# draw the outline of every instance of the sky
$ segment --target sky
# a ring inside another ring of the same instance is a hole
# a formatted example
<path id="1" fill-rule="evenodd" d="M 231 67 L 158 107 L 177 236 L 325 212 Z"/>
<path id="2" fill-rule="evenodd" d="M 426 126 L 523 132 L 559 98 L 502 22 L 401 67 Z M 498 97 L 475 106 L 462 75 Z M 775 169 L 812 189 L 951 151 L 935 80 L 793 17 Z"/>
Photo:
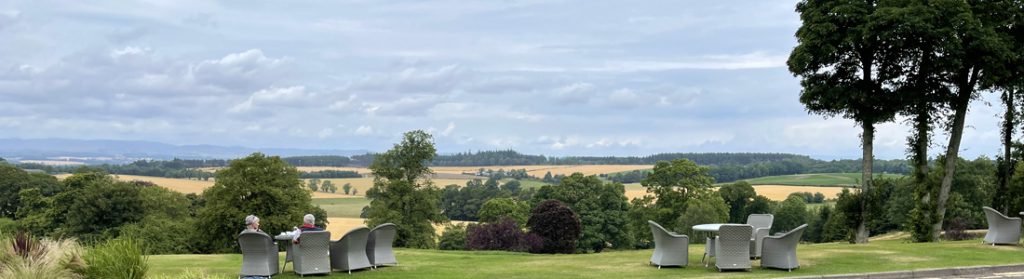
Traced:
<path id="1" fill-rule="evenodd" d="M 796 1 L 293 1 L 12 1 L 0 1 L 0 138 L 52 138 L 146 140 L 175 144 L 203 144 L 269 147 L 387 150 L 407 131 L 419 129 L 433 133 L 439 153 L 513 149 L 524 153 L 554 156 L 581 155 L 644 155 L 666 152 L 787 152 L 827 159 L 860 157 L 859 128 L 852 120 L 809 114 L 799 102 L 800 84 L 784 66 L 801 23 L 794 9 Z M 971 107 L 962 146 L 962 155 L 969 158 L 999 152 L 998 97 L 989 92 Z M 874 155 L 881 159 L 905 158 L 905 139 L 910 127 L 900 120 L 879 126 Z M 931 148 L 936 152 L 943 150 L 947 138 L 941 133 Z"/>

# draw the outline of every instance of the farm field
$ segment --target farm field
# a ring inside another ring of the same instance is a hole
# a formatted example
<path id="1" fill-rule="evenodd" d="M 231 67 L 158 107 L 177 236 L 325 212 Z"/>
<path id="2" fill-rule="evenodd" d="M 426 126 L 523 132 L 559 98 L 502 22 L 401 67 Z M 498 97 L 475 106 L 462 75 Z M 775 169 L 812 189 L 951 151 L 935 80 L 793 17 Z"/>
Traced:
<path id="1" fill-rule="evenodd" d="M 643 169 L 652 169 L 653 165 L 521 165 L 517 166 L 476 166 L 454 167 L 431 167 L 437 173 L 449 173 L 453 174 L 472 173 L 478 172 L 480 168 L 496 170 L 501 169 L 507 170 L 518 169 L 525 169 L 529 175 L 541 178 L 549 171 L 553 175 L 570 175 L 577 172 L 583 173 L 585 175 L 592 175 L 612 173 Z"/>
<path id="2" fill-rule="evenodd" d="M 326 229 L 331 232 L 332 239 L 338 239 L 350 230 L 360 226 L 366 226 L 366 219 L 355 217 L 357 218 L 335 217 L 327 217 L 328 224 Z M 439 225 L 435 224 L 434 227 L 438 237 L 444 230 L 444 225 Z M 465 224 L 474 223 L 476 222 L 462 221 L 449 221 L 453 224 Z"/>
<path id="3" fill-rule="evenodd" d="M 201 194 L 204 189 L 214 186 L 214 179 L 207 181 L 170 178 L 129 175 L 114 175 L 118 180 L 125 181 L 142 181 L 151 182 L 159 186 L 175 191 L 188 194 L 191 193 Z M 351 196 L 335 193 L 313 192 L 313 199 L 330 198 L 350 198 Z M 60 179 L 70 176 L 70 174 L 59 174 L 54 176 Z"/>
<path id="4" fill-rule="evenodd" d="M 789 175 L 762 177 L 744 180 L 753 185 L 782 185 L 805 186 L 858 186 L 861 178 L 861 173 L 822 173 L 820 174 L 807 174 Z M 895 174 L 876 174 L 876 177 L 903 177 L 903 175 Z"/>
<path id="5" fill-rule="evenodd" d="M 1012 246 L 988 246 L 979 244 L 978 240 L 946 241 L 935 243 L 910 243 L 903 239 L 874 240 L 870 243 L 854 245 L 843 243 L 803 244 L 798 246 L 798 255 L 801 267 L 791 272 L 759 268 L 759 261 L 754 260 L 751 272 L 718 272 L 713 268 L 706 268 L 699 262 L 704 249 L 703 244 L 690 244 L 688 267 L 659 269 L 647 264 L 653 250 L 606 251 L 601 253 L 554 255 L 483 251 L 449 251 L 396 248 L 396 257 L 401 265 L 370 270 L 356 271 L 351 275 L 337 271 L 323 278 L 435 278 L 681 278 L 765 278 L 858 273 L 966 266 L 1017 264 L 1024 262 L 1019 255 L 1024 252 L 1024 248 Z M 185 271 L 208 274 L 216 278 L 236 278 L 241 264 L 241 256 L 237 254 L 218 254 L 214 255 L 150 255 L 150 276 L 176 278 Z M 277 278 L 299 278 L 288 266 Z"/>
<path id="6" fill-rule="evenodd" d="M 358 198 L 332 198 L 314 199 L 312 204 L 317 205 L 326 211 L 328 217 L 333 217 L 358 218 L 362 209 L 362 208 L 369 205 L 370 200 L 360 197 Z"/>
<path id="7" fill-rule="evenodd" d="M 846 187 L 826 186 L 803 186 L 781 185 L 752 185 L 758 195 L 762 195 L 774 201 L 781 201 L 786 199 L 791 193 L 798 192 L 809 192 L 811 193 L 820 192 L 830 199 L 836 197 Z M 645 188 L 638 183 L 624 184 L 626 197 L 630 200 L 647 195 Z"/>

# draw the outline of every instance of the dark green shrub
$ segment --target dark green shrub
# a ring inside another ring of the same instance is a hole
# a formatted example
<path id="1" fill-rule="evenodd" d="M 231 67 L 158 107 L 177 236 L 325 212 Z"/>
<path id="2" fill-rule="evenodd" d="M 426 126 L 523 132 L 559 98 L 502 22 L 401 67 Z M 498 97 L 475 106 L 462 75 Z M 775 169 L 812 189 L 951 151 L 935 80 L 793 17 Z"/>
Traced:
<path id="1" fill-rule="evenodd" d="M 533 209 L 532 213 L 527 225 L 532 233 L 540 237 L 542 241 L 541 253 L 574 253 L 577 243 L 581 233 L 581 227 L 579 217 L 573 211 L 560 201 L 556 200 L 545 200 Z"/>
<path id="2" fill-rule="evenodd" d="M 807 223 L 807 214 L 805 199 L 799 195 L 791 195 L 783 202 L 774 214 L 774 221 L 772 226 L 771 233 L 787 231 L 791 230 L 803 224 Z"/>
<path id="3" fill-rule="evenodd" d="M 125 237 L 110 240 L 95 247 L 87 251 L 84 256 L 87 266 L 84 271 L 86 278 L 99 278 L 140 279 L 145 278 L 145 275 L 148 270 L 148 259 L 144 254 L 140 243 L 132 238 Z"/>
<path id="4" fill-rule="evenodd" d="M 467 230 L 465 225 L 447 225 L 439 240 L 439 250 L 466 250 L 467 242 Z"/>
<path id="5" fill-rule="evenodd" d="M 504 218 L 501 221 L 493 223 L 487 223 L 467 226 L 467 248 L 471 250 L 500 250 L 518 252 L 537 252 L 541 251 L 543 242 L 536 237 L 523 231 L 512 219 Z"/>

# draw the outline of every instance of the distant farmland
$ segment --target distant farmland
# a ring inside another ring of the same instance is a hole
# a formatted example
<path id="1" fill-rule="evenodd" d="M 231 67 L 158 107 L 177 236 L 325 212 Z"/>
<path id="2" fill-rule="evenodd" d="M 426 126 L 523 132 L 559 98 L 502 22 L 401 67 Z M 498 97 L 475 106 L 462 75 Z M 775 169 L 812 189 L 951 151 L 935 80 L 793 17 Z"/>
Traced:
<path id="1" fill-rule="evenodd" d="M 744 180 L 753 185 L 779 185 L 802 186 L 856 186 L 860 185 L 861 173 L 822 173 L 820 174 L 804 174 L 792 175 L 772 176 Z M 903 175 L 895 174 L 876 174 L 876 177 L 903 177 Z"/>

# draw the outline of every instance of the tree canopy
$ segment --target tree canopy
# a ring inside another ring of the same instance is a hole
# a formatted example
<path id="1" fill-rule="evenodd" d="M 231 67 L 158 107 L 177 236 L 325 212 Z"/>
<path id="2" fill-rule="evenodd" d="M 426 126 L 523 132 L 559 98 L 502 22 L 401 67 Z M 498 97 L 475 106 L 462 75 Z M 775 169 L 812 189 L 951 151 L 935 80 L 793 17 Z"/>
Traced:
<path id="1" fill-rule="evenodd" d="M 374 226 L 386 223 L 394 223 L 397 227 L 397 235 L 395 245 L 401 247 L 429 248 L 435 246 L 436 235 L 433 225 L 447 220 L 440 210 L 441 191 L 429 179 L 430 171 L 429 164 L 436 152 L 431 135 L 423 131 L 418 130 L 405 133 L 402 141 L 386 152 L 377 155 L 370 168 L 375 177 L 373 186 L 365 194 L 371 201 L 367 213 L 368 225 Z"/>

